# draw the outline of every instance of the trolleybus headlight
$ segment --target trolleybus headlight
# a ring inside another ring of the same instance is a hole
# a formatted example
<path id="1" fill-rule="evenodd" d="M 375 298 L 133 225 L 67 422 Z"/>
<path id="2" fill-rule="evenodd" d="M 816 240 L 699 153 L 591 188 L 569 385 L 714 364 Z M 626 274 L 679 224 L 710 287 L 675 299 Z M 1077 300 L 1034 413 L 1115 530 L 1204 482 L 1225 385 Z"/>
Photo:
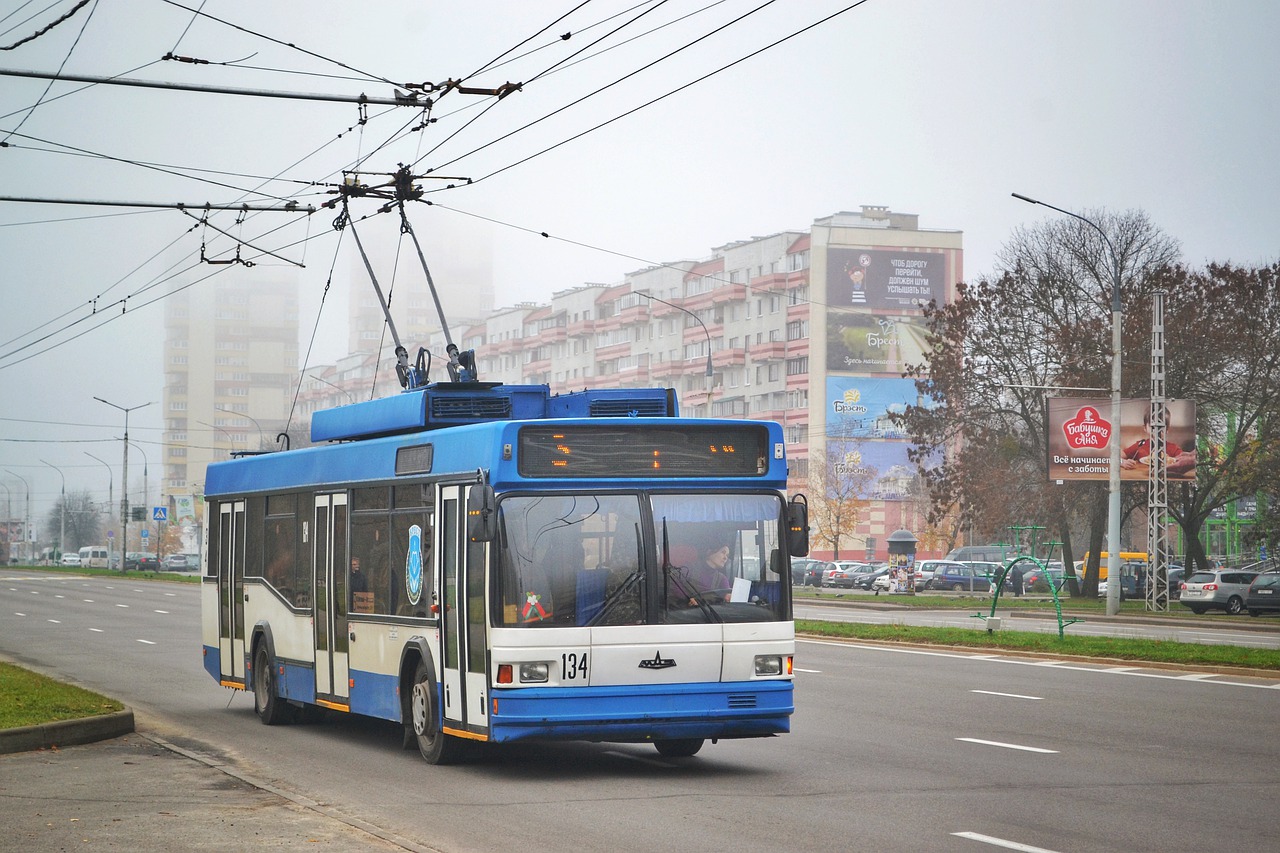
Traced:
<path id="1" fill-rule="evenodd" d="M 754 667 L 755 675 L 760 676 L 775 676 L 784 674 L 783 661 L 783 657 L 778 655 L 757 655 L 754 659 Z"/>
<path id="2" fill-rule="evenodd" d="M 547 682 L 549 675 L 549 665 L 545 662 L 528 662 L 526 663 L 521 663 L 519 669 L 519 677 L 521 682 Z"/>

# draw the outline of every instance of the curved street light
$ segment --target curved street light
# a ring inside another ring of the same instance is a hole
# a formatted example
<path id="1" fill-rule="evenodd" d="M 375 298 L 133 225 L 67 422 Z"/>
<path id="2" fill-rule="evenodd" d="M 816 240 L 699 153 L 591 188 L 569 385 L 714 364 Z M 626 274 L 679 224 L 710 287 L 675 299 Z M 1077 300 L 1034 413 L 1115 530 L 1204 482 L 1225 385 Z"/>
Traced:
<path id="1" fill-rule="evenodd" d="M 108 463 L 94 455 L 85 451 L 84 453 L 107 467 L 109 475 L 109 494 L 107 507 L 108 525 L 110 527 L 110 516 L 111 508 L 114 503 L 114 494 L 113 490 L 114 482 L 113 471 Z M 108 566 L 111 566 L 112 549 L 111 542 L 109 539 L 108 544 Z"/>
<path id="2" fill-rule="evenodd" d="M 325 384 L 337 390 L 347 396 L 348 400 L 352 403 L 355 403 L 356 401 L 353 395 L 345 389 L 314 374 L 305 374 L 309 377 Z"/>
<path id="3" fill-rule="evenodd" d="M 260 433 L 260 449 L 266 445 L 265 438 L 265 433 L 260 424 L 256 419 L 246 413 L 236 411 L 215 405 L 214 409 L 218 411 L 238 417 L 243 417 L 248 419 L 253 423 Z"/>
<path id="4" fill-rule="evenodd" d="M 27 558 L 30 559 L 30 502 L 31 498 L 30 485 L 24 477 L 6 468 L 7 473 L 22 481 L 26 490 L 26 504 L 25 521 L 23 526 L 24 532 L 23 537 L 28 546 L 24 549 L 27 553 Z"/>
<path id="5" fill-rule="evenodd" d="M 54 469 L 59 475 L 62 481 L 60 500 L 60 525 L 58 549 L 59 557 L 59 561 L 65 550 L 65 531 L 66 509 L 65 477 L 62 471 L 57 467 L 46 461 L 41 459 L 42 463 Z"/>
<path id="6" fill-rule="evenodd" d="M 705 373 L 708 387 L 708 414 L 710 414 L 710 401 L 711 383 L 714 373 L 712 355 L 712 340 L 708 329 L 703 321 L 696 314 L 681 306 L 637 290 L 637 295 L 664 304 L 681 311 L 690 316 L 701 326 L 707 339 L 707 353 Z"/>
<path id="7" fill-rule="evenodd" d="M 1121 274 L 1118 253 L 1105 231 L 1096 223 L 1084 216 L 1017 193 L 1012 193 L 1013 197 L 1030 204 L 1043 206 L 1086 223 L 1101 235 L 1110 253 L 1112 277 L 1111 292 L 1112 338 L 1111 391 L 1111 417 L 1113 434 L 1110 449 L 1108 470 L 1109 494 L 1107 543 L 1108 557 L 1108 581 L 1106 615 L 1116 615 L 1119 611 L 1121 587 L 1120 570 L 1120 536 L 1121 516 L 1120 461 L 1121 454 L 1119 430 L 1120 424 L 1122 331 L 1123 309 L 1120 296 Z"/>

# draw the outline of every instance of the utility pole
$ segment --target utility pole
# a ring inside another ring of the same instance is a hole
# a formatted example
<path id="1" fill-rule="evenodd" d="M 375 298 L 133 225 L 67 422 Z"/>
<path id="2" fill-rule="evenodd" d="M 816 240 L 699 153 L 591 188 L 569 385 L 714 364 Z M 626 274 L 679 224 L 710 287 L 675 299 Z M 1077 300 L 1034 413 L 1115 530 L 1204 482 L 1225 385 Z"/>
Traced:
<path id="1" fill-rule="evenodd" d="M 120 505 L 122 534 L 121 543 L 121 557 L 120 566 L 121 572 L 125 571 L 128 541 L 127 537 L 129 508 L 128 499 L 128 484 L 127 475 L 129 442 L 128 437 L 128 418 L 131 411 L 152 405 L 154 401 L 131 407 L 123 407 L 99 397 L 93 398 L 124 412 L 125 419 L 124 424 L 122 482 L 122 496 Z"/>

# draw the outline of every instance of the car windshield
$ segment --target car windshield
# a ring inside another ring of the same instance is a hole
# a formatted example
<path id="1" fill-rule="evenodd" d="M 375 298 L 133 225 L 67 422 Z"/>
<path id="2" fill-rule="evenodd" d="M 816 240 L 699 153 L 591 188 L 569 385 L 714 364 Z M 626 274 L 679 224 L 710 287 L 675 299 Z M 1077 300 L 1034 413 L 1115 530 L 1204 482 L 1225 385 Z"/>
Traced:
<path id="1" fill-rule="evenodd" d="M 790 618 L 789 583 L 782 582 L 787 566 L 782 537 L 783 504 L 778 494 L 572 494 L 504 497 L 499 503 L 498 598 L 494 621 L 503 627 L 544 627 L 629 625 L 660 623 L 780 621 Z"/>

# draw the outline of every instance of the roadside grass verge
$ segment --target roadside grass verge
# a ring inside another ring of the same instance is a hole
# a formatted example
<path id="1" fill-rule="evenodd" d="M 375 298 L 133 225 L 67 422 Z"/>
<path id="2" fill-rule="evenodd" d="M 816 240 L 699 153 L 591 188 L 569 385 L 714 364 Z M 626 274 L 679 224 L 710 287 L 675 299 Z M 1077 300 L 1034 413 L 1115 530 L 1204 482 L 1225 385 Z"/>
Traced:
<path id="1" fill-rule="evenodd" d="M 123 571 L 113 569 L 72 566 L 43 566 L 13 565 L 9 569 L 28 569 L 41 572 L 87 576 L 99 576 L 126 579 L 142 579 L 161 580 L 185 583 L 200 583 L 200 572 L 183 572 Z"/>
<path id="2" fill-rule="evenodd" d="M 65 684 L 11 664 L 0 662 L 0 729 L 42 724 L 52 722 L 96 716 L 124 710 L 122 703 L 75 686 Z"/>
<path id="3" fill-rule="evenodd" d="M 918 627 L 898 624 L 874 624 L 796 620 L 796 634 L 827 637 L 972 648 L 976 650 L 1003 650 L 1124 660 L 1183 664 L 1197 666 L 1225 666 L 1280 671 L 1280 650 L 1259 649 L 1225 645 L 1203 645 L 1173 641 L 1104 637 L 1066 636 L 1060 639 L 1057 634 L 1003 630 L 988 633 L 975 621 L 975 629 Z"/>

